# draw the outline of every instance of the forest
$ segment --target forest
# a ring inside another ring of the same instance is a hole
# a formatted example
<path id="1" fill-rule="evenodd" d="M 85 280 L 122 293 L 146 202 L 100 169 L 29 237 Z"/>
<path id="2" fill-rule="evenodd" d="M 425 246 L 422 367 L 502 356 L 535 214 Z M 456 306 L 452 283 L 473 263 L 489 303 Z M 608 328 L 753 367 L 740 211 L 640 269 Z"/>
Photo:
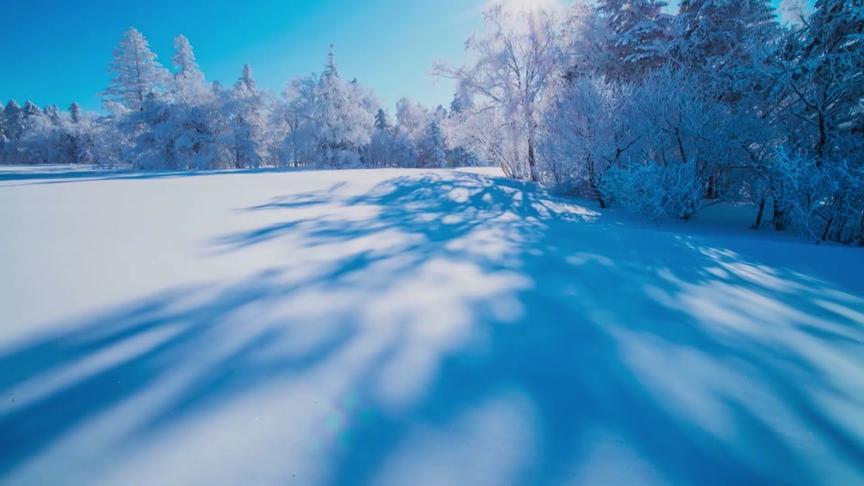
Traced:
<path id="1" fill-rule="evenodd" d="M 338 68 L 333 48 L 320 73 L 290 80 L 280 94 L 257 88 L 251 66 L 243 66 L 233 87 L 208 82 L 185 35 L 177 35 L 170 69 L 160 64 L 143 34 L 132 27 L 122 35 L 109 65 L 114 79 L 103 91 L 103 110 L 85 113 L 75 102 L 66 110 L 9 100 L 0 117 L 0 164 L 88 164 L 108 169 L 192 171 L 261 168 L 336 169 L 354 168 L 500 166 L 508 177 L 537 183 L 561 193 L 594 199 L 602 207 L 620 207 L 647 220 L 689 219 L 716 203 L 757 207 L 753 228 L 800 231 L 812 240 L 864 244 L 864 4 L 862 0 L 785 0 L 778 11 L 768 0 L 683 0 L 674 9 L 659 0 L 599 0 L 593 3 L 515 10 L 498 4 L 485 10 L 483 29 L 465 41 L 465 58 L 432 66 L 434 75 L 455 80 L 457 88 L 450 106 L 426 107 L 403 97 L 391 115 L 370 89 Z"/>

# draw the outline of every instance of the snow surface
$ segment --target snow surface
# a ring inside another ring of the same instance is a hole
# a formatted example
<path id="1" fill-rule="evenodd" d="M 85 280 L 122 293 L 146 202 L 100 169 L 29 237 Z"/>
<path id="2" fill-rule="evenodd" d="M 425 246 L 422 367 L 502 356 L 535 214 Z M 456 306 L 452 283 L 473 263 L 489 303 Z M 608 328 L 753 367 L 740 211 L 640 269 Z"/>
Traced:
<path id="1" fill-rule="evenodd" d="M 754 484 L 855 484 L 864 479 L 864 253 L 859 249 L 824 246 L 754 232 L 710 231 L 697 225 L 651 226 L 497 177 L 497 171 L 430 171 L 259 172 L 191 174 L 105 174 L 3 170 L 0 179 L 0 484 Z"/>

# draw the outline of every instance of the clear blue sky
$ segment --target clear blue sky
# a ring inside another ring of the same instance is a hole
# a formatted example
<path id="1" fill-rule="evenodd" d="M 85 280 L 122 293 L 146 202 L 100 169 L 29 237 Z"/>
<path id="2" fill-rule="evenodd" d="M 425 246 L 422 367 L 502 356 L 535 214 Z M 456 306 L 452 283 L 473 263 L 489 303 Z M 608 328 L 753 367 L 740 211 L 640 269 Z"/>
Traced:
<path id="1" fill-rule="evenodd" d="M 435 60 L 458 60 L 462 54 L 465 39 L 480 23 L 479 11 L 485 0 L 113 0 L 0 0 L 0 100 L 16 99 L 20 102 L 30 99 L 42 106 L 53 103 L 64 107 L 75 100 L 91 110 L 100 108 L 99 93 L 111 79 L 107 70 L 112 50 L 126 27 L 135 26 L 144 33 L 163 64 L 170 65 L 173 37 L 180 32 L 189 37 L 208 79 L 232 84 L 244 64 L 249 62 L 260 85 L 278 91 L 293 77 L 320 71 L 325 62 L 329 44 L 334 42 L 341 73 L 373 88 L 390 109 L 400 96 L 410 96 L 428 105 L 449 103 L 453 89 L 450 83 L 428 76 Z"/>
<path id="2" fill-rule="evenodd" d="M 189 37 L 208 79 L 232 84 L 245 63 L 251 64 L 259 85 L 279 92 L 289 79 L 321 70 L 330 42 L 335 44 L 339 66 L 345 77 L 354 77 L 374 89 L 390 110 L 397 99 L 407 95 L 429 105 L 448 104 L 454 87 L 449 82 L 428 76 L 435 60 L 460 60 L 466 37 L 480 25 L 480 12 L 486 0 L 90 0 L 0 0 L 0 100 L 32 100 L 42 106 L 53 103 L 64 107 L 76 100 L 89 109 L 99 109 L 99 94 L 111 78 L 107 70 L 112 50 L 126 27 L 134 26 L 143 32 L 164 65 L 170 64 L 173 37 L 180 32 Z"/>

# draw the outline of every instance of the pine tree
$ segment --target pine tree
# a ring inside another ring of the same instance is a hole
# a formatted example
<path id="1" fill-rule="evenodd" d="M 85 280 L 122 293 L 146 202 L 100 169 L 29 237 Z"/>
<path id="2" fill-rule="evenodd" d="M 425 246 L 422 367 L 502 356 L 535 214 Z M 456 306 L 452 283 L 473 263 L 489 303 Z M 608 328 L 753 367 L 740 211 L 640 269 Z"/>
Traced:
<path id="1" fill-rule="evenodd" d="M 17 102 L 16 100 L 10 100 L 5 107 L 3 113 L 6 135 L 9 140 L 14 140 L 19 139 L 24 129 L 23 122 L 23 110 Z"/>
<path id="2" fill-rule="evenodd" d="M 182 102 L 190 104 L 198 104 L 206 102 L 211 91 L 205 80 L 204 74 L 199 67 L 192 47 L 188 39 L 183 35 L 178 35 L 174 40 L 175 52 L 173 59 L 173 64 L 176 70 L 172 90 L 175 98 Z"/>
<path id="3" fill-rule="evenodd" d="M 244 92 L 251 94 L 257 93 L 257 86 L 250 65 L 245 64 L 240 77 L 234 86 L 235 91 Z"/>
<path id="4" fill-rule="evenodd" d="M 439 168 L 447 166 L 446 149 L 446 143 L 438 121 L 433 120 L 427 127 L 419 145 L 419 163 L 421 167 L 430 168 Z"/>
<path id="5" fill-rule="evenodd" d="M 603 74 L 619 80 L 631 81 L 641 78 L 645 73 L 666 63 L 669 57 L 671 34 L 671 18 L 662 12 L 667 3 L 661 0 L 598 0 L 597 8 L 613 36 L 605 47 L 608 52 L 609 63 L 601 68 Z"/>
<path id="6" fill-rule="evenodd" d="M 679 13 L 676 17 L 676 36 L 674 53 L 677 63 L 701 75 L 706 83 L 706 92 L 724 101 L 735 102 L 748 95 L 750 91 L 765 84 L 764 78 L 769 57 L 780 33 L 773 8 L 768 0 L 681 0 Z"/>
<path id="7" fill-rule="evenodd" d="M 375 129 L 381 131 L 385 131 L 390 129 L 390 123 L 387 114 L 383 109 L 379 109 L 375 117 Z"/>
<path id="8" fill-rule="evenodd" d="M 338 69 L 336 65 L 335 58 L 335 46 L 331 43 L 328 55 L 328 60 L 324 70 L 322 74 L 325 77 L 339 77 Z"/>
<path id="9" fill-rule="evenodd" d="M 80 105 L 76 102 L 73 102 L 69 108 L 69 112 L 70 118 L 73 124 L 79 124 L 81 121 L 81 117 L 82 113 Z"/>
<path id="10" fill-rule="evenodd" d="M 115 75 L 110 84 L 103 94 L 104 101 L 108 105 L 118 104 L 130 111 L 141 111 L 149 95 L 160 93 L 169 77 L 167 71 L 157 61 L 156 56 L 150 49 L 148 43 L 142 34 L 134 28 L 130 28 L 124 34 L 120 42 L 114 51 L 110 69 Z"/>
<path id="11" fill-rule="evenodd" d="M 234 168 L 256 168 L 263 164 L 267 155 L 267 144 L 266 144 L 268 112 L 269 108 L 266 97 L 258 89 L 252 73 L 251 67 L 247 64 L 243 68 L 241 75 L 230 94 L 230 99 L 226 106 L 227 111 L 226 116 L 229 126 L 226 136 Z"/>
<path id="12" fill-rule="evenodd" d="M 63 159 L 72 164 L 91 163 L 95 160 L 94 151 L 94 135 L 90 122 L 83 117 L 82 111 L 80 106 L 77 102 L 73 102 L 68 109 L 68 117 L 69 123 L 64 126 L 64 133 L 61 142 L 61 150 Z"/>

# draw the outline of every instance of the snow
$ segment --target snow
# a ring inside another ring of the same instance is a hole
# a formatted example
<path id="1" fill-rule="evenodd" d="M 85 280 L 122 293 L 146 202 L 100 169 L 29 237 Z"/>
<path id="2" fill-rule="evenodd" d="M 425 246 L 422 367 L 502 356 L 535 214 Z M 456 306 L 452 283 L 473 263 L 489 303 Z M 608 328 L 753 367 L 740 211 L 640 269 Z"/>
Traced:
<path id="1" fill-rule="evenodd" d="M 821 245 L 744 230 L 710 231 L 707 224 L 647 225 L 584 202 L 561 199 L 526 184 L 501 178 L 497 170 L 450 171 L 380 170 L 330 172 L 113 173 L 69 172 L 54 168 L 0 171 L 0 483 L 13 484 L 704 484 L 854 484 L 864 475 L 864 254 L 859 249 Z"/>

